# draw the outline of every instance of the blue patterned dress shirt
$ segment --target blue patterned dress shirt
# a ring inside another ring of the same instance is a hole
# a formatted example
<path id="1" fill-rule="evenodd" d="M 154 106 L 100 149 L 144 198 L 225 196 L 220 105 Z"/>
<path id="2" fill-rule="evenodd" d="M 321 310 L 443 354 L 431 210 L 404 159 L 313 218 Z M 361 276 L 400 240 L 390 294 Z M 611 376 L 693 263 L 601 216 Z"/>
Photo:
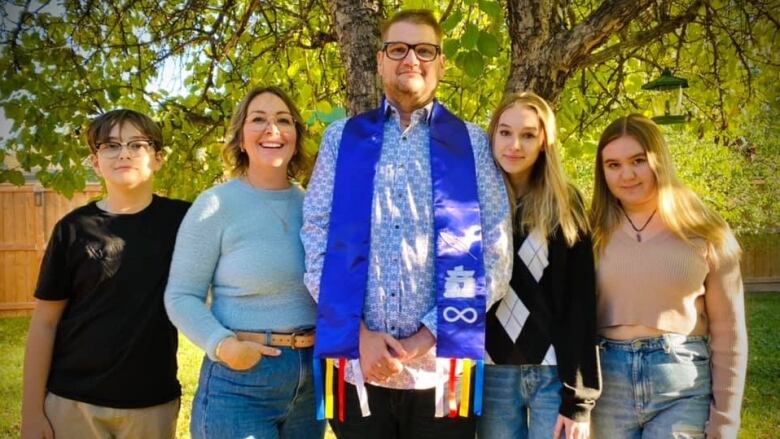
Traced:
<path id="1" fill-rule="evenodd" d="M 397 111 L 389 105 L 385 122 L 382 149 L 375 176 L 372 206 L 370 263 L 367 289 L 364 301 L 364 322 L 370 330 L 385 332 L 398 339 L 406 338 L 416 333 L 424 324 L 435 336 L 437 320 L 434 275 L 434 236 L 431 175 L 429 159 L 429 114 L 432 104 L 413 112 L 410 125 L 403 130 Z M 511 233 L 508 200 L 502 178 L 494 163 L 485 133 L 477 125 L 467 124 L 475 160 L 481 213 L 488 307 L 506 294 L 511 274 Z M 346 119 L 333 123 L 326 129 L 321 144 L 318 158 L 305 200 L 301 236 L 306 256 L 306 270 L 304 281 L 314 299 L 318 300 L 320 280 L 326 249 L 337 155 Z M 436 375 L 435 346 L 429 353 L 405 364 L 403 371 L 384 382 L 370 384 L 397 389 L 431 389 L 441 378 Z M 354 373 L 348 368 L 345 380 L 355 384 Z"/>

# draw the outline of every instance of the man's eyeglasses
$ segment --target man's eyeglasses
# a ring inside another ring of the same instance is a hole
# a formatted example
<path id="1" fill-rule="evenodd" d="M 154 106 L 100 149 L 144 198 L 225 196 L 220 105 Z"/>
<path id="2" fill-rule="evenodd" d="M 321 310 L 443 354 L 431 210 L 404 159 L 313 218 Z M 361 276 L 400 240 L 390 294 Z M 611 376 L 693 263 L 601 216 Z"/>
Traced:
<path id="1" fill-rule="evenodd" d="M 385 42 L 383 46 L 383 51 L 387 57 L 393 60 L 403 60 L 407 55 L 409 50 L 413 50 L 420 61 L 429 62 L 435 60 L 441 51 L 440 46 L 428 43 L 408 44 L 404 42 Z"/>
<path id="2" fill-rule="evenodd" d="M 140 156 L 144 152 L 149 152 L 154 151 L 154 143 L 150 140 L 134 140 L 126 143 L 114 142 L 102 142 L 97 145 L 97 154 L 105 158 L 115 158 L 119 156 L 123 148 L 126 147 L 128 151 L 129 156 L 134 158 Z"/>

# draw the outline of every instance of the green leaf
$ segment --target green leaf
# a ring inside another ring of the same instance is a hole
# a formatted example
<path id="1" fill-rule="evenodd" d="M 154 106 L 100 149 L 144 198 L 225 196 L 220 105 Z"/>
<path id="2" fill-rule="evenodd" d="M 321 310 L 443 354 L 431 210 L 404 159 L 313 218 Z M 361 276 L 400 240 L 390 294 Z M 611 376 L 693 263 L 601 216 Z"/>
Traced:
<path id="1" fill-rule="evenodd" d="M 486 14 L 494 20 L 502 20 L 502 9 L 498 2 L 490 0 L 479 0 L 479 8 Z"/>
<path id="2" fill-rule="evenodd" d="M 331 103 L 325 100 L 321 100 L 317 105 L 317 111 L 324 114 L 328 114 L 331 113 L 332 109 Z"/>
<path id="3" fill-rule="evenodd" d="M 24 185 L 25 181 L 24 175 L 20 171 L 13 169 L 5 170 L 0 171 L 0 183 L 8 182 L 17 186 L 21 186 Z"/>
<path id="4" fill-rule="evenodd" d="M 466 58 L 467 52 L 461 52 L 458 52 L 455 58 L 455 63 L 457 67 L 461 70 L 465 71 Z"/>
<path id="5" fill-rule="evenodd" d="M 479 52 L 475 51 L 469 51 L 464 58 L 464 65 L 466 73 L 471 77 L 476 78 L 480 76 L 484 68 L 484 61 L 482 56 Z"/>
<path id="6" fill-rule="evenodd" d="M 475 24 L 469 23 L 466 27 L 465 31 L 461 38 L 461 42 L 462 46 L 466 49 L 472 49 L 476 47 L 477 41 L 479 37 L 479 30 Z"/>
<path id="7" fill-rule="evenodd" d="M 107 90 L 109 99 L 112 101 L 116 101 L 120 99 L 121 95 L 121 91 L 119 86 L 117 85 L 110 85 Z"/>
<path id="8" fill-rule="evenodd" d="M 443 29 L 445 33 L 450 33 L 460 22 L 463 18 L 462 10 L 458 9 L 448 17 L 445 21 L 441 23 Z"/>
<path id="9" fill-rule="evenodd" d="M 301 67 L 300 63 L 296 61 L 293 61 L 288 67 L 286 71 L 288 77 L 293 78 L 297 74 Z"/>
<path id="10" fill-rule="evenodd" d="M 444 40 L 443 48 L 443 52 L 445 56 L 449 58 L 453 58 L 457 54 L 459 47 L 460 49 L 460 44 L 459 40 L 455 39 L 450 39 L 445 41 Z"/>
<path id="11" fill-rule="evenodd" d="M 492 34 L 484 31 L 480 31 L 478 40 L 477 45 L 478 49 L 481 53 L 487 57 L 494 57 L 498 55 L 500 51 L 499 43 L 497 38 Z"/>

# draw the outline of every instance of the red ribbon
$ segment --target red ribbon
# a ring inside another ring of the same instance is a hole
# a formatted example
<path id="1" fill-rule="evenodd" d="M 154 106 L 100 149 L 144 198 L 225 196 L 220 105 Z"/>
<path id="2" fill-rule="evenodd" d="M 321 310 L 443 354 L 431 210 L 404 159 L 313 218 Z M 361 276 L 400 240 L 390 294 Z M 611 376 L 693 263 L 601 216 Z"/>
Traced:
<path id="1" fill-rule="evenodd" d="M 449 412 L 448 417 L 453 418 L 457 417 L 456 389 L 456 359 L 451 357 L 450 361 L 449 380 L 448 385 L 449 391 L 448 398 Z"/>
<path id="2" fill-rule="evenodd" d="M 344 408 L 345 404 L 345 380 L 346 358 L 339 358 L 338 385 L 338 392 L 339 412 L 338 414 L 340 422 L 344 422 L 345 416 L 344 414 L 345 412 Z"/>

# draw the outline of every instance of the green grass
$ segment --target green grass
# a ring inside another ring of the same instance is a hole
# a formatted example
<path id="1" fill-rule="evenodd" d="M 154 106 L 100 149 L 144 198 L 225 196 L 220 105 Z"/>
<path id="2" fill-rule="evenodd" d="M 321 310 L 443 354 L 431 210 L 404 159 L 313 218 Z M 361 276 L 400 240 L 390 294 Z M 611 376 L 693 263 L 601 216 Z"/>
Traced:
<path id="1" fill-rule="evenodd" d="M 749 359 L 745 393 L 742 415 L 742 429 L 739 438 L 762 439 L 777 438 L 777 425 L 780 425 L 780 340 L 780 293 L 753 293 L 747 296 L 747 321 L 749 336 Z"/>
<path id="2" fill-rule="evenodd" d="M 753 293 L 748 296 L 747 305 L 750 351 L 746 390 L 743 406 L 743 421 L 739 439 L 766 439 L 776 437 L 776 429 L 780 422 L 780 335 L 780 293 Z M 20 421 L 21 389 L 21 373 L 25 339 L 29 318 L 9 317 L 0 320 L 0 371 L 0 437 L 18 437 Z M 187 438 L 191 404 L 197 381 L 202 352 L 181 336 L 179 355 L 179 378 L 183 386 L 182 408 L 178 422 L 178 438 Z M 329 431 L 326 438 L 335 438 Z"/>

